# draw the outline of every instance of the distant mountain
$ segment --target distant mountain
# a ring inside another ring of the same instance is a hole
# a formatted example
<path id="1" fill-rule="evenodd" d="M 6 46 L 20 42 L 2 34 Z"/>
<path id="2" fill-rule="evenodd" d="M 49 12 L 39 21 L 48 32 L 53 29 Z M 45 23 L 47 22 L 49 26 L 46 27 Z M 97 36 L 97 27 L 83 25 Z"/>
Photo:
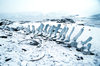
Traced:
<path id="1" fill-rule="evenodd" d="M 34 21 L 43 19 L 43 14 L 38 12 L 29 13 L 25 12 L 23 13 L 4 13 L 0 14 L 0 18 L 3 19 L 7 18 L 8 19 L 21 21 L 22 20 L 27 20 Z"/>
<path id="2" fill-rule="evenodd" d="M 13 20 L 17 21 L 15 20 L 20 21 L 27 21 L 25 20 L 30 21 L 40 21 L 44 19 L 49 19 L 47 18 L 52 19 L 58 18 L 57 19 L 64 17 L 64 18 L 69 16 L 71 14 L 69 14 L 65 12 L 53 12 L 45 14 L 44 14 L 40 12 L 23 12 L 19 13 L 1 13 L 0 15 L 0 19 L 5 19 L 5 18 Z"/>
<path id="3" fill-rule="evenodd" d="M 96 20 L 96 21 L 100 20 L 100 13 L 98 14 L 92 15 L 91 18 L 92 20 Z"/>

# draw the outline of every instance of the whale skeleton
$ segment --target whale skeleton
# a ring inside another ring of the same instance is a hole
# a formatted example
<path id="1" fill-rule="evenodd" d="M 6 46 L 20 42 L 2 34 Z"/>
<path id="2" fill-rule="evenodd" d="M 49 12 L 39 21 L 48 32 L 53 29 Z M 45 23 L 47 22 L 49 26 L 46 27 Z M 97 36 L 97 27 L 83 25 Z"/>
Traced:
<path id="1" fill-rule="evenodd" d="M 31 26 L 29 25 L 26 27 L 22 27 L 24 26 L 14 28 L 12 27 L 6 26 L 2 26 L 3 30 L 14 31 L 14 29 L 16 29 L 15 32 L 17 29 L 17 31 L 21 30 L 25 31 L 23 32 L 27 34 L 25 35 L 30 35 L 28 34 L 32 33 L 35 35 L 33 36 L 34 38 L 38 36 L 43 37 L 45 37 L 45 40 L 48 40 L 48 37 L 50 41 L 51 40 L 57 42 L 59 44 L 63 44 L 64 47 L 72 47 L 76 48 L 76 50 L 81 52 L 86 55 L 88 55 L 86 54 L 90 55 L 94 53 L 91 53 L 90 48 L 91 50 L 91 45 L 93 44 L 89 43 L 92 39 L 92 37 L 90 36 L 84 41 L 79 42 L 81 43 L 77 42 L 77 39 L 81 36 L 84 31 L 84 27 L 80 29 L 78 33 L 71 39 L 70 39 L 75 29 L 75 27 L 72 27 L 71 31 L 67 37 L 66 36 L 67 32 L 68 34 L 68 30 L 71 29 L 66 26 L 63 27 L 65 28 L 61 28 L 61 24 L 58 24 L 57 27 L 54 25 L 50 26 L 52 25 L 46 24 L 46 27 L 42 22 L 39 27 L 38 27 L 36 30 L 34 25 Z M 80 47 L 78 47 L 79 44 L 83 45 Z M 30 29 L 32 26 L 32 30 Z M 85 51 L 86 50 L 88 51 Z"/>
<path id="2" fill-rule="evenodd" d="M 91 46 L 91 43 L 87 43 L 92 40 L 92 37 L 88 37 L 85 41 L 81 41 L 81 43 L 82 47 L 80 48 L 77 47 L 78 44 L 77 39 L 81 36 L 84 31 L 84 27 L 80 29 L 78 33 L 72 38 L 74 39 L 70 39 L 72 34 L 73 34 L 73 33 L 75 29 L 75 27 L 72 27 L 72 29 L 68 36 L 66 37 L 67 32 L 68 32 L 69 29 L 66 25 L 63 29 L 59 28 L 61 27 L 61 24 L 58 24 L 57 27 L 54 25 L 51 26 L 48 24 L 47 23 L 45 27 L 43 23 L 41 23 L 39 27 L 35 30 L 35 26 L 33 24 L 32 26 L 32 32 L 33 34 L 41 36 L 46 37 L 45 39 L 46 41 L 48 37 L 49 39 L 50 40 L 55 41 L 60 44 L 61 43 L 65 44 L 62 46 L 69 47 L 69 46 L 72 47 L 77 48 L 75 49 L 83 53 L 84 54 L 91 54 L 90 50 Z M 28 25 L 27 31 L 28 33 L 31 32 L 30 30 L 30 26 Z M 62 30 L 58 33 L 60 34 L 58 36 L 57 34 L 60 29 Z M 85 44 L 88 44 L 86 47 Z M 84 51 L 87 50 L 87 52 Z"/>

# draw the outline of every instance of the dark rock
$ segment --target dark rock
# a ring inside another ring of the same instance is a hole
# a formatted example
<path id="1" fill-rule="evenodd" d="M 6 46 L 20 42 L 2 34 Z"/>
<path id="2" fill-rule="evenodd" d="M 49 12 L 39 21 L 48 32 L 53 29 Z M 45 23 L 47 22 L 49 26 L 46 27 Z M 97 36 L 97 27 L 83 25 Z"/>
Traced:
<path id="1" fill-rule="evenodd" d="M 20 24 L 23 24 L 31 22 L 32 21 L 20 21 Z"/>
<path id="2" fill-rule="evenodd" d="M 0 38 L 7 38 L 7 36 L 0 36 Z"/>
<path id="3" fill-rule="evenodd" d="M 91 29 L 88 30 L 91 31 Z"/>
<path id="4" fill-rule="evenodd" d="M 64 42 L 62 41 L 56 41 L 57 44 L 64 44 Z"/>
<path id="5" fill-rule="evenodd" d="M 27 51 L 27 50 L 22 48 L 23 51 Z"/>
<path id="6" fill-rule="evenodd" d="M 83 60 L 83 57 L 79 57 L 79 56 L 75 54 L 75 55 L 77 58 L 77 60 Z"/>
<path id="7" fill-rule="evenodd" d="M 86 55 L 96 55 L 94 53 L 90 52 L 83 51 L 83 54 Z"/>
<path id="8" fill-rule="evenodd" d="M 11 48 L 7 48 L 7 52 L 12 52 L 12 49 Z"/>
<path id="9" fill-rule="evenodd" d="M 38 36 L 43 36 L 43 34 L 39 34 Z"/>
<path id="10" fill-rule="evenodd" d="M 0 22 L 0 26 L 4 25 L 3 24 L 3 22 Z"/>
<path id="11" fill-rule="evenodd" d="M 14 32 L 15 31 L 19 31 L 20 30 L 16 28 L 12 28 Z"/>
<path id="12" fill-rule="evenodd" d="M 61 19 L 61 22 L 65 23 L 67 21 L 65 19 Z"/>
<path id="13" fill-rule="evenodd" d="M 10 58 L 9 58 L 5 60 L 6 62 L 12 59 Z"/>
<path id="14" fill-rule="evenodd" d="M 10 33 L 6 36 L 12 36 L 12 33 Z"/>
<path id="15" fill-rule="evenodd" d="M 68 21 L 72 23 L 75 23 L 73 19 L 65 18 L 67 22 Z"/>
<path id="16" fill-rule="evenodd" d="M 81 57 L 77 56 L 77 60 L 83 60 L 83 57 Z"/>
<path id="17" fill-rule="evenodd" d="M 53 41 L 55 41 L 57 40 L 53 38 Z"/>
<path id="18" fill-rule="evenodd" d="M 71 45 L 69 44 L 66 46 L 69 48 L 71 48 Z"/>
<path id="19" fill-rule="evenodd" d="M 40 44 L 36 41 L 34 39 L 31 43 L 30 41 L 30 45 L 36 45 Z"/>
<path id="20" fill-rule="evenodd" d="M 82 47 L 80 48 L 76 48 L 76 51 L 83 52 L 85 48 L 86 47 Z"/>
<path id="21" fill-rule="evenodd" d="M 56 22 L 61 23 L 67 23 L 65 22 L 75 23 L 73 19 L 67 18 L 62 18 L 64 19 L 60 19 L 60 20 Z"/>
<path id="22" fill-rule="evenodd" d="M 77 24 L 80 25 L 84 26 L 84 24 Z"/>
<path id="23" fill-rule="evenodd" d="M 56 19 L 51 19 L 51 21 L 56 21 Z"/>
<path id="24" fill-rule="evenodd" d="M 9 25 L 14 23 L 14 21 L 12 21 L 5 19 L 0 20 L 3 22 L 3 25 Z"/>
<path id="25" fill-rule="evenodd" d="M 1 43 L 0 46 L 2 46 Z"/>
<path id="26" fill-rule="evenodd" d="M 81 60 L 83 60 L 83 57 L 80 57 Z"/>
<path id="27" fill-rule="evenodd" d="M 57 21 L 57 23 L 66 23 L 67 22 L 74 23 L 76 22 L 72 19 L 68 18 L 63 18 L 61 19 L 47 19 L 50 21 Z"/>
<path id="28" fill-rule="evenodd" d="M 82 50 L 80 48 L 76 48 L 76 50 L 80 52 Z"/>

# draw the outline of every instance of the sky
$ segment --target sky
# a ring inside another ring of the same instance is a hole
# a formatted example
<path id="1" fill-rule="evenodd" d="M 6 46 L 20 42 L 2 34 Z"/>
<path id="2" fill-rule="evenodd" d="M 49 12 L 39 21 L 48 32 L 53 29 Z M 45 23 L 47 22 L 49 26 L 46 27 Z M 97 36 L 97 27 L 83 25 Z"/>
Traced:
<path id="1" fill-rule="evenodd" d="M 87 14 L 89 15 L 95 13 L 100 13 L 100 0 L 0 0 L 0 13 L 10 13 L 25 12 L 41 12 L 45 14 L 52 12 L 66 12 L 70 14 L 74 14 L 87 15 Z"/>

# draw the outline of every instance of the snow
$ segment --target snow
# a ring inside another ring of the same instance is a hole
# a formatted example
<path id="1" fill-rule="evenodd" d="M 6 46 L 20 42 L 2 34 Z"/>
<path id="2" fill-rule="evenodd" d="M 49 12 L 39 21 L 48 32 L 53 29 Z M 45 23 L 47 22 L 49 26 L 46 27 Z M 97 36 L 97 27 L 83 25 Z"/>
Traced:
<path id="1" fill-rule="evenodd" d="M 72 34 L 70 38 L 72 40 L 77 34 L 80 30 L 80 29 L 84 27 L 84 31 L 83 32 L 77 40 L 79 46 L 80 43 L 81 45 L 81 41 L 84 41 L 89 38 L 87 37 L 91 37 L 93 38 L 89 43 L 93 44 L 92 45 L 90 50 L 94 53 L 96 54 L 94 55 L 85 55 L 81 52 L 75 51 L 77 50 L 73 47 L 69 48 L 67 47 L 62 46 L 67 44 L 58 44 L 54 41 L 44 40 L 43 38 L 45 37 L 37 36 L 34 39 L 35 34 L 31 33 L 27 35 L 26 34 L 24 31 L 25 30 L 15 31 L 9 31 L 0 29 L 0 36 L 5 36 L 11 34 L 13 35 L 11 36 L 7 36 L 7 38 L 0 38 L 0 66 L 99 66 L 100 64 L 100 43 L 100 38 L 99 36 L 100 28 L 87 26 L 80 26 L 75 23 L 76 24 L 67 24 L 61 23 L 61 28 L 64 28 L 65 24 L 69 29 L 66 35 L 66 37 L 69 36 L 70 33 L 73 27 L 75 27 L 75 29 Z M 29 22 L 31 23 L 20 24 L 20 22 L 16 22 L 7 26 L 12 27 L 18 27 L 24 26 L 22 27 L 27 28 L 29 24 L 31 26 L 30 30 L 32 30 L 32 25 L 36 26 L 35 27 L 35 30 L 39 27 L 41 23 Z M 55 25 L 56 27 L 59 23 L 48 21 L 50 22 L 42 22 L 44 25 L 49 24 L 51 26 Z M 40 45 L 30 45 L 29 43 L 33 41 L 31 40 L 35 40 L 40 43 L 38 44 Z M 10 60 L 6 61 L 7 59 L 11 59 Z"/>

